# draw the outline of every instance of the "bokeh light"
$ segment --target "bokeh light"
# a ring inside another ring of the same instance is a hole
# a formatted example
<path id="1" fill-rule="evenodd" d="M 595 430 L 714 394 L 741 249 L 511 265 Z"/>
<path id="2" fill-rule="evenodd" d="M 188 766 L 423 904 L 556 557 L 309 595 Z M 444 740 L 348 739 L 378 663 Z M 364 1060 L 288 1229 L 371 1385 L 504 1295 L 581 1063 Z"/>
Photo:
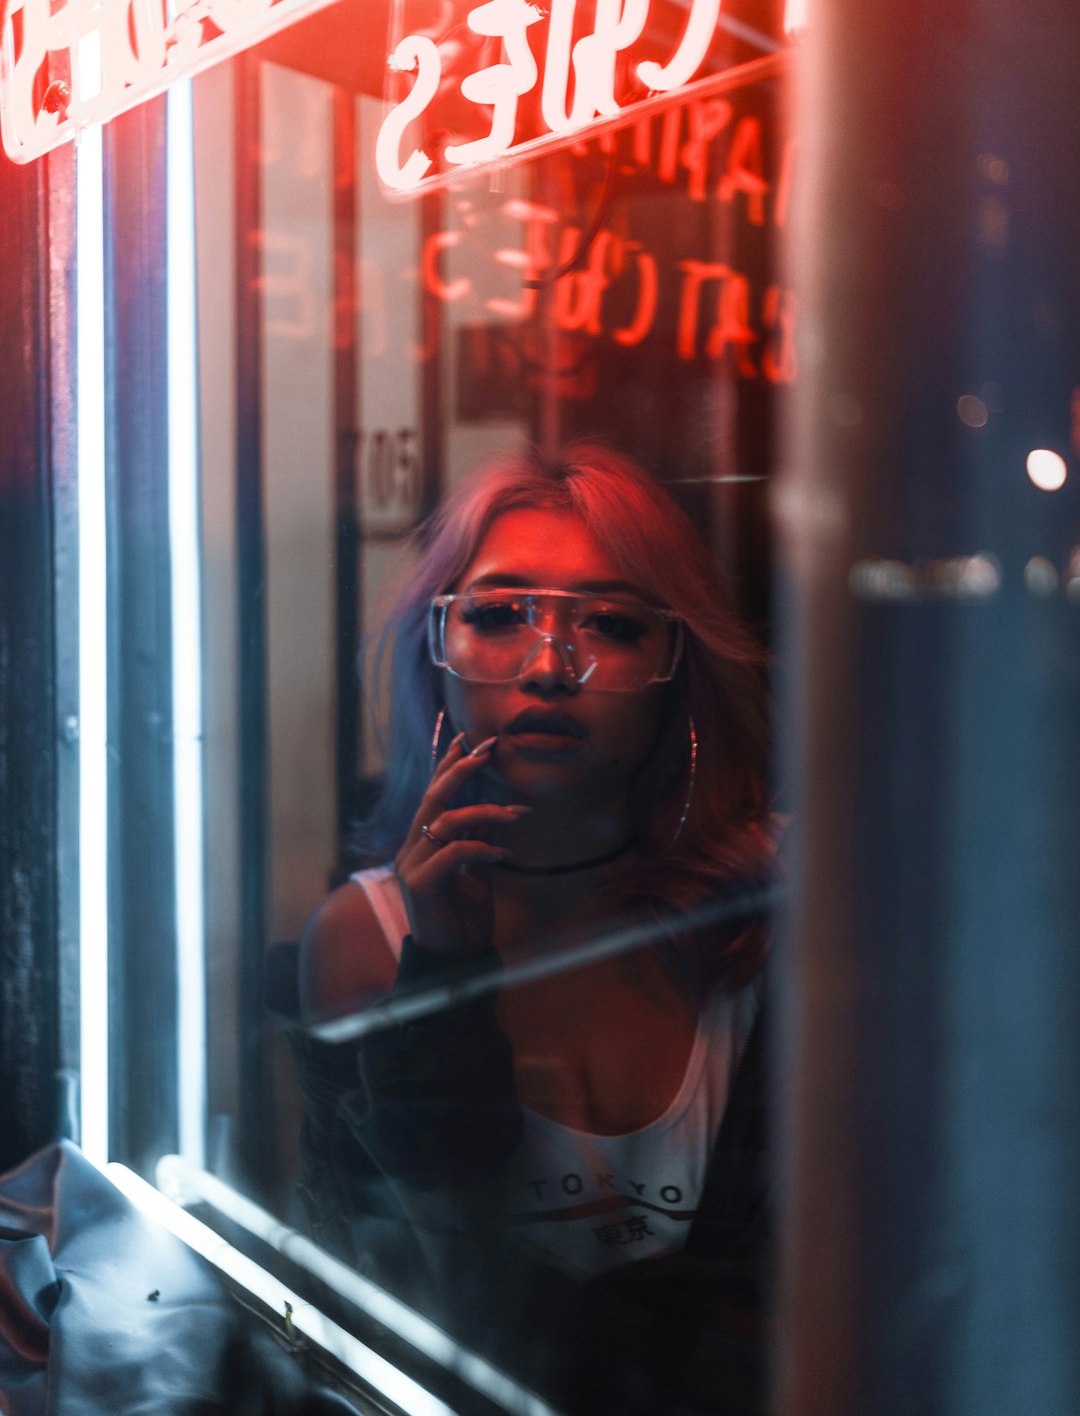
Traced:
<path id="1" fill-rule="evenodd" d="M 1035 486 L 1046 491 L 1056 491 L 1064 485 L 1067 477 L 1067 467 L 1063 458 L 1057 453 L 1048 449 L 1035 449 L 1029 453 L 1026 464 L 1028 477 Z"/>
<path id="2" fill-rule="evenodd" d="M 1029 593 L 1040 598 L 1046 598 L 1056 593 L 1059 583 L 1058 570 L 1048 558 L 1041 556 L 1034 556 L 1027 562 L 1024 572 L 1025 583 Z"/>
<path id="3" fill-rule="evenodd" d="M 983 400 L 973 395 L 963 395 L 957 401 L 957 413 L 962 422 L 973 428 L 981 428 L 987 424 L 989 417 L 989 411 Z"/>

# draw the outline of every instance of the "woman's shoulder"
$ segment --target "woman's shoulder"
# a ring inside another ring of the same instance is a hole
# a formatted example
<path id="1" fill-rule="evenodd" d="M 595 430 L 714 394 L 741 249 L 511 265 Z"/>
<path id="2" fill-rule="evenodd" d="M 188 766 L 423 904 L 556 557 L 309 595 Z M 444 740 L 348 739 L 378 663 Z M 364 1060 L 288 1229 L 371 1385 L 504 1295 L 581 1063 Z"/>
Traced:
<path id="1" fill-rule="evenodd" d="M 385 924 L 368 888 L 393 888 L 388 868 L 364 873 L 365 877 L 375 877 L 364 884 L 355 875 L 328 895 L 313 912 L 303 931 L 300 946 L 300 1001 L 302 1016 L 311 1021 L 350 1012 L 376 996 L 384 994 L 392 987 L 397 969 L 397 953 L 389 941 Z"/>

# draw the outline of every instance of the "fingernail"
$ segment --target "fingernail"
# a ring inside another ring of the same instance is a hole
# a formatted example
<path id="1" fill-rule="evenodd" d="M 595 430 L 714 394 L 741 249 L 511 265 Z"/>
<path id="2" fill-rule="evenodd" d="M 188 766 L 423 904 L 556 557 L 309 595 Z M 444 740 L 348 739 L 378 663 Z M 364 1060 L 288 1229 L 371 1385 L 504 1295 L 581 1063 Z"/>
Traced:
<path id="1" fill-rule="evenodd" d="M 470 755 L 474 757 L 478 756 L 488 751 L 493 747 L 497 740 L 497 735 L 493 735 L 483 742 L 477 745 L 472 751 Z"/>
<path id="2" fill-rule="evenodd" d="M 508 805 L 505 809 L 517 815 L 522 815 L 531 813 L 533 809 L 529 806 L 525 805 L 515 805 Z"/>

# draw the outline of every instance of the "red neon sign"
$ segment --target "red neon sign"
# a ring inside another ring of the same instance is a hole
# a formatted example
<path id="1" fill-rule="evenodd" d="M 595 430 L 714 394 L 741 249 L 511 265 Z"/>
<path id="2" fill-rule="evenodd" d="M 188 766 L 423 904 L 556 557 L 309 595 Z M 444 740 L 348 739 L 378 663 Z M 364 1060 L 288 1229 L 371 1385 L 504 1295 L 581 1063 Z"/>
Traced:
<path id="1" fill-rule="evenodd" d="M 747 274 L 725 261 L 682 258 L 665 267 L 646 243 L 603 227 L 598 231 L 582 267 L 561 277 L 554 285 L 549 315 L 551 329 L 632 347 L 655 335 L 661 301 L 674 308 L 673 352 L 680 361 L 729 359 L 737 377 L 787 385 L 796 379 L 795 333 L 796 303 L 792 290 L 771 282 L 760 294 Z M 425 238 L 419 274 L 426 292 L 445 303 L 463 303 L 507 321 L 529 321 L 539 313 L 537 288 L 528 285 L 513 298 L 493 291 L 499 287 L 494 268 L 504 267 L 534 281 L 580 247 L 580 228 L 563 223 L 555 208 L 512 197 L 501 204 L 497 215 L 509 231 L 519 223 L 520 244 L 498 246 L 473 276 L 445 277 L 441 256 L 470 244 L 470 233 L 460 228 L 439 229 Z M 611 314 L 609 292 L 623 313 Z"/>
<path id="2" fill-rule="evenodd" d="M 80 129 L 109 120 L 159 94 L 178 79 L 189 77 L 255 44 L 336 0 L 136 0 L 8 0 L 0 42 L 0 127 L 5 151 L 13 161 L 27 164 L 75 136 Z M 38 77 L 44 70 L 50 81 L 43 86 Z"/>
<path id="3" fill-rule="evenodd" d="M 704 97 L 779 71 L 787 60 L 781 37 L 762 34 L 733 19 L 727 23 L 753 57 L 735 62 L 716 45 L 725 23 L 721 0 L 690 0 L 678 7 L 650 0 L 550 0 L 545 6 L 525 0 L 483 0 L 440 32 L 421 27 L 400 37 L 389 58 L 388 108 L 376 142 L 376 168 L 385 187 L 398 194 L 441 185 L 465 169 L 500 165 L 643 119 L 689 97 Z"/>

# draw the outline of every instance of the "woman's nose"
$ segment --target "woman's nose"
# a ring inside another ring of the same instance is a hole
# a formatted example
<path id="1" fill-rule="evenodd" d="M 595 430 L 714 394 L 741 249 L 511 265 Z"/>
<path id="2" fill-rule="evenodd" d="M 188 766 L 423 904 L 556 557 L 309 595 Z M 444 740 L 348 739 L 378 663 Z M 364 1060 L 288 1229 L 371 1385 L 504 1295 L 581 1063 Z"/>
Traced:
<path id="1" fill-rule="evenodd" d="M 520 678 L 524 683 L 533 683 L 544 688 L 561 687 L 574 692 L 578 690 L 579 684 L 570 646 L 563 644 L 555 634 L 548 633 L 540 636 L 534 649 L 522 667 Z"/>

